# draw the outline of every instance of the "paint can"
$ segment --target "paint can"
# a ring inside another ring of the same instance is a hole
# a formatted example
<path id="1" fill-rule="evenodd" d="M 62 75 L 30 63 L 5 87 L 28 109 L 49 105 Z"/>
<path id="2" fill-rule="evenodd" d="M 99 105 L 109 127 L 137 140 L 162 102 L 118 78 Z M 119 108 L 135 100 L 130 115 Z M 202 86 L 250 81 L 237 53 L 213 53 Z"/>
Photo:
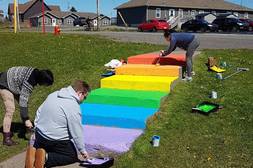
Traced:
<path id="1" fill-rule="evenodd" d="M 211 94 L 211 98 L 216 99 L 217 99 L 218 95 L 217 97 L 217 92 L 216 91 L 212 91 Z"/>
<path id="2" fill-rule="evenodd" d="M 154 135 L 152 138 L 152 143 L 153 147 L 158 147 L 159 145 L 160 140 L 160 136 Z"/>
<path id="3" fill-rule="evenodd" d="M 216 76 L 217 79 L 223 79 L 222 74 L 221 73 L 217 73 Z"/>
<path id="4" fill-rule="evenodd" d="M 226 67 L 227 65 L 227 64 L 224 60 L 221 64 L 222 67 Z"/>

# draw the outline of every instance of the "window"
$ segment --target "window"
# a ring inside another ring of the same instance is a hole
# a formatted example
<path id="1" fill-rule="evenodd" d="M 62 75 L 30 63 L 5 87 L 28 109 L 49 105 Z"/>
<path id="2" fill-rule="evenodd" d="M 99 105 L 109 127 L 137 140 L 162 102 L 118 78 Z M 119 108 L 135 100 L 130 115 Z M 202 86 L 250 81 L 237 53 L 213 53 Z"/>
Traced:
<path id="1" fill-rule="evenodd" d="M 183 9 L 179 9 L 178 13 L 179 11 L 179 14 L 178 14 L 180 18 L 183 18 Z"/>
<path id="2" fill-rule="evenodd" d="M 248 18 L 248 13 L 246 11 L 244 14 L 244 18 Z"/>
<path id="3" fill-rule="evenodd" d="M 175 9 L 170 9 L 169 12 L 169 17 L 174 17 L 175 15 Z"/>
<path id="4" fill-rule="evenodd" d="M 67 22 L 67 24 L 72 24 L 73 23 L 72 19 L 68 19 Z"/>
<path id="5" fill-rule="evenodd" d="M 108 25 L 109 21 L 106 19 L 103 20 L 103 25 Z"/>
<path id="6" fill-rule="evenodd" d="M 196 10 L 192 10 L 191 13 L 192 16 L 195 16 Z"/>
<path id="7" fill-rule="evenodd" d="M 161 18 L 161 8 L 156 8 L 156 18 Z"/>
<path id="8" fill-rule="evenodd" d="M 188 15 L 191 15 L 191 11 L 189 9 L 188 11 Z"/>
<path id="9" fill-rule="evenodd" d="M 233 14 L 237 17 L 239 16 L 238 12 L 234 12 Z"/>
<path id="10" fill-rule="evenodd" d="M 49 23 L 48 18 L 45 18 L 44 20 L 44 24 L 48 24 Z M 42 21 L 43 23 L 43 19 L 42 17 Z"/>

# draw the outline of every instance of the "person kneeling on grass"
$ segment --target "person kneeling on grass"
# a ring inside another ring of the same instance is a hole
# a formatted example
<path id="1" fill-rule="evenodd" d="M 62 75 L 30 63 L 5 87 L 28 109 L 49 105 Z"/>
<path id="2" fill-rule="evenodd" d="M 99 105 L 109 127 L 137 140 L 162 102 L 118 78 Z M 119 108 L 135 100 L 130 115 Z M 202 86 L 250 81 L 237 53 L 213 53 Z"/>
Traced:
<path id="1" fill-rule="evenodd" d="M 29 67 L 23 67 L 13 67 L 9 69 L 5 72 L 0 73 L 0 94 L 3 100 L 5 109 L 5 114 L 3 122 L 3 145 L 11 146 L 17 144 L 17 143 L 12 140 L 11 125 L 13 115 L 15 111 L 15 105 L 14 98 L 19 102 L 20 110 L 20 115 L 23 122 L 27 128 L 32 128 L 33 126 L 28 116 L 28 108 L 27 106 L 29 97 L 32 92 L 33 88 L 37 85 L 43 85 L 48 86 L 52 85 L 54 80 L 52 72 L 49 70 L 40 70 L 35 68 Z"/>
<path id="2" fill-rule="evenodd" d="M 185 78 L 186 81 L 191 81 L 192 79 L 192 72 L 193 74 L 192 67 L 193 66 L 192 59 L 194 53 L 199 46 L 200 43 L 198 38 L 194 35 L 189 33 L 174 33 L 169 30 L 166 30 L 164 33 L 164 37 L 166 40 L 167 41 L 171 43 L 165 51 L 163 50 L 160 51 L 160 56 L 162 56 L 162 57 L 170 54 L 171 53 L 178 47 L 185 50 L 186 52 L 186 68 L 187 74 Z"/>
<path id="3" fill-rule="evenodd" d="M 36 113 L 35 126 L 35 141 L 33 146 L 36 148 L 36 152 L 31 152 L 30 151 L 31 155 L 26 157 L 26 163 L 29 163 L 30 165 L 26 165 L 26 168 L 33 167 L 33 163 L 34 164 L 36 168 L 49 167 L 61 166 L 71 164 L 79 161 L 76 149 L 80 152 L 81 156 L 85 159 L 89 157 L 86 151 L 83 136 L 83 127 L 81 121 L 81 117 L 80 104 L 87 96 L 90 91 L 89 85 L 85 82 L 80 80 L 76 80 L 72 85 L 66 88 L 62 88 L 61 90 L 51 93 L 43 103 L 38 109 Z M 27 160 L 31 160 L 36 161 L 34 163 L 28 161 Z"/>

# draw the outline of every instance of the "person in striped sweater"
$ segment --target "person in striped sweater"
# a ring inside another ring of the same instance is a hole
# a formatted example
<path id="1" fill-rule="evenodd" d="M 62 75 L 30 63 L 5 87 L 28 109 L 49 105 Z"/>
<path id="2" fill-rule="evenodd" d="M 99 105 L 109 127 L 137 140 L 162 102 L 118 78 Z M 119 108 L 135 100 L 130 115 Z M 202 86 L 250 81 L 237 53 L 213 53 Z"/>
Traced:
<path id="1" fill-rule="evenodd" d="M 28 101 L 33 89 L 37 85 L 41 85 L 48 86 L 52 85 L 54 81 L 53 74 L 50 70 L 40 70 L 36 68 L 20 66 L 18 67 L 11 67 L 5 72 L 0 73 L 0 95 L 3 101 L 5 110 L 5 114 L 3 122 L 3 145 L 11 146 L 17 143 L 12 140 L 11 125 L 12 119 L 15 109 L 15 98 L 18 102 L 20 107 L 20 115 L 23 122 L 27 128 L 32 128 L 33 125 L 28 115 Z"/>

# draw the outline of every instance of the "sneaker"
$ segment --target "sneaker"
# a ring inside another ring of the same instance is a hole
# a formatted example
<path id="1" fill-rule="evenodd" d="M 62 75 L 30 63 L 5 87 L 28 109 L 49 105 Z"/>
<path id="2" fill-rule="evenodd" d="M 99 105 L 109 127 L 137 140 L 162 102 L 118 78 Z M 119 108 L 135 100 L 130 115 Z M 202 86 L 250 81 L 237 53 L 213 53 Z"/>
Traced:
<path id="1" fill-rule="evenodd" d="M 25 168 L 34 168 L 34 166 L 35 156 L 36 148 L 32 147 L 34 146 L 29 146 L 27 149 L 26 153 Z"/>
<path id="2" fill-rule="evenodd" d="M 192 77 L 189 77 L 187 76 L 181 80 L 185 81 L 190 82 L 193 80 Z"/>
<path id="3" fill-rule="evenodd" d="M 40 148 L 39 147 L 36 151 L 35 156 L 35 165 L 34 163 L 35 168 L 44 168 L 46 155 L 46 151 L 44 149 Z"/>
<path id="4" fill-rule="evenodd" d="M 193 71 L 191 72 L 192 76 L 195 76 L 197 74 Z"/>

